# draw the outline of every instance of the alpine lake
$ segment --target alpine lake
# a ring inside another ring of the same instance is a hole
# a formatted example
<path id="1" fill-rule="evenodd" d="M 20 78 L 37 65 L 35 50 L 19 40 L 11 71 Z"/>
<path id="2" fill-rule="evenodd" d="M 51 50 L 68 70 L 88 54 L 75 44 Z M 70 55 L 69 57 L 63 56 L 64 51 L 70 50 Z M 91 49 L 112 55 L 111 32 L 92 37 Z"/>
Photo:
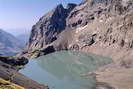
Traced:
<path id="1" fill-rule="evenodd" d="M 98 68 L 108 64 L 112 63 L 112 61 L 110 58 L 98 56 L 90 53 L 91 54 L 82 53 L 84 52 L 72 51 L 59 51 L 61 52 L 57 52 L 46 55 L 47 56 L 42 56 L 36 59 L 31 59 L 24 69 L 20 70 L 19 72 L 32 79 L 42 84 L 46 85 L 51 89 L 93 89 L 96 85 L 96 75 L 90 75 L 86 76 L 84 77 L 80 75 L 85 74 L 89 72 L 92 72 L 98 69 Z"/>

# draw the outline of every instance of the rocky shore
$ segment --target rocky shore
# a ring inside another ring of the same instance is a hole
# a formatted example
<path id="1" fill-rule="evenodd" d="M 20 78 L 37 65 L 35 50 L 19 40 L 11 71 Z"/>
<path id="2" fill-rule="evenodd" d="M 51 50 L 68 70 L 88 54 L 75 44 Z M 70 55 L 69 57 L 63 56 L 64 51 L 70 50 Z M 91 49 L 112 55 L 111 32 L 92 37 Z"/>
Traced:
<path id="1" fill-rule="evenodd" d="M 28 63 L 28 59 L 24 57 L 21 57 L 17 56 L 19 57 L 15 56 L 8 56 L 0 55 L 0 61 L 4 63 L 8 64 L 12 66 L 23 66 L 27 64 Z"/>
<path id="2" fill-rule="evenodd" d="M 18 84 L 15 86 L 20 86 L 24 87 L 21 89 L 48 89 L 48 87 L 38 83 L 34 81 L 23 75 L 18 72 L 20 69 L 21 68 L 28 63 L 28 59 L 27 59 L 23 57 L 8 57 L 1 55 L 0 56 L 0 78 L 5 80 L 2 80 L 4 81 L 6 80 L 12 82 L 10 83 Z M 5 86 L 2 84 L 4 83 L 0 84 L 0 88 L 1 87 L 6 87 L 6 84 Z M 20 88 L 16 88 L 14 89 L 18 89 Z M 5 88 L 1 88 L 3 89 Z M 9 85 L 9 82 L 8 83 Z"/>

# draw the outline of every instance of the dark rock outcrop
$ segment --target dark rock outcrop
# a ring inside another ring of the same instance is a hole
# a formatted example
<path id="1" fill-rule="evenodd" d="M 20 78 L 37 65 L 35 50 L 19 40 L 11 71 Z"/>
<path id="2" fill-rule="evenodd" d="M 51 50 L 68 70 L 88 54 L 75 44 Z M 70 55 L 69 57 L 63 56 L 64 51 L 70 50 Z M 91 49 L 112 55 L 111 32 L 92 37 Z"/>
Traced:
<path id="1" fill-rule="evenodd" d="M 27 59 L 23 57 L 9 57 L 1 55 L 0 56 L 0 61 L 4 63 L 8 64 L 12 66 L 23 66 L 27 64 L 28 63 L 28 59 Z"/>
<path id="2" fill-rule="evenodd" d="M 114 88 L 109 85 L 105 83 L 98 83 L 96 89 L 116 89 Z"/>

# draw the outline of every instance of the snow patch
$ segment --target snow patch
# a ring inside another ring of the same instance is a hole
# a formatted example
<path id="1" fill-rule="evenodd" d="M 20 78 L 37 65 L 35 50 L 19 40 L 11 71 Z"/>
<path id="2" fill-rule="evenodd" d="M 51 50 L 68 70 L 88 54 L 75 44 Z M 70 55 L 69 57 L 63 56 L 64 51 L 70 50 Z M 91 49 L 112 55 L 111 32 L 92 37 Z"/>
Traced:
<path id="1" fill-rule="evenodd" d="M 76 30 L 76 33 L 78 33 L 85 29 L 87 26 L 88 25 L 82 27 L 78 27 Z"/>

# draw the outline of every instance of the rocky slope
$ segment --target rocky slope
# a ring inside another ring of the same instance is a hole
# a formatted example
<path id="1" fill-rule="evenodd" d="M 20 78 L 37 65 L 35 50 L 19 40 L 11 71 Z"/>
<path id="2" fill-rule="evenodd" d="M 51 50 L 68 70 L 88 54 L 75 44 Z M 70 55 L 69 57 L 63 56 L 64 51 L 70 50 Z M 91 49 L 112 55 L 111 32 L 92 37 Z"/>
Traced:
<path id="1" fill-rule="evenodd" d="M 133 30 L 132 31 L 133 24 L 132 26 L 133 15 L 132 17 L 133 9 L 132 11 L 133 5 L 131 0 L 84 0 L 81 4 L 77 5 L 73 4 L 69 4 L 66 9 L 61 5 L 59 5 L 54 9 L 45 15 L 33 26 L 30 38 L 27 49 L 23 54 L 29 55 L 27 56 L 33 56 L 31 55 L 37 56 L 47 54 L 48 51 L 55 52 L 53 51 L 64 50 L 68 50 L 68 49 L 85 51 L 86 52 L 90 52 L 101 55 L 106 56 L 112 57 L 114 59 L 129 59 L 132 57 L 132 53 L 133 41 L 132 36 Z"/>
<path id="2" fill-rule="evenodd" d="M 0 54 L 8 55 L 9 56 L 14 55 L 19 52 L 20 52 L 20 51 L 24 46 L 24 44 L 20 42 L 17 38 L 10 34 L 1 29 L 0 30 Z"/>
<path id="3" fill-rule="evenodd" d="M 44 48 L 44 49 L 48 47 L 46 46 L 50 46 L 49 45 L 57 40 L 60 33 L 65 30 L 66 26 L 66 20 L 68 16 L 73 9 L 76 5 L 77 4 L 70 4 L 66 7 L 68 8 L 64 8 L 61 4 L 59 5 L 54 9 L 53 10 L 42 17 L 40 19 L 38 23 L 37 21 L 37 24 L 33 26 L 32 31 L 30 37 L 30 39 L 28 45 L 28 51 L 32 52 L 33 51 Z M 55 49 L 51 50 L 54 51 L 54 50 Z M 51 46 L 50 48 L 52 48 Z"/>
<path id="4" fill-rule="evenodd" d="M 21 69 L 28 63 L 28 59 L 27 59 L 23 57 L 9 57 L 2 55 L 0 55 L 0 89 L 48 89 L 48 87 L 38 83 L 36 81 L 32 80 L 29 78 L 25 76 L 18 72 Z M 23 87 L 20 87 L 21 86 Z"/>

